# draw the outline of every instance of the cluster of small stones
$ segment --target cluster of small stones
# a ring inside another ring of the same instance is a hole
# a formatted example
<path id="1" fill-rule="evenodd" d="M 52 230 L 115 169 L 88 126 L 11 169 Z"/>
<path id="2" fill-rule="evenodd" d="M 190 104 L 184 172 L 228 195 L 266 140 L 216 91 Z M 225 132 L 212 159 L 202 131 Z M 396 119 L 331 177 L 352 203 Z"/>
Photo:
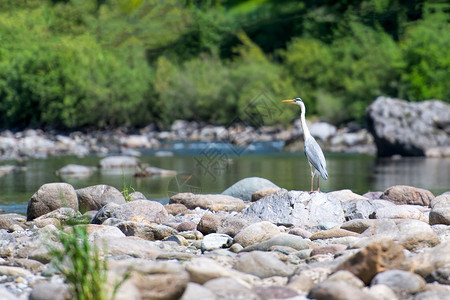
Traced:
<path id="1" fill-rule="evenodd" d="M 14 133 L 8 130 L 0 132 L 0 160 L 20 160 L 30 158 L 44 158 L 52 156 L 71 155 L 82 157 L 91 154 L 105 155 L 110 154 L 119 154 L 140 155 L 139 149 L 162 149 L 164 142 L 178 141 L 197 142 L 219 141 L 228 142 L 240 146 L 247 146 L 254 142 L 280 141 L 296 145 L 301 138 L 302 132 L 300 121 L 296 120 L 292 128 L 286 128 L 279 126 L 263 126 L 257 129 L 250 126 L 234 125 L 229 127 L 217 126 L 179 120 L 173 123 L 170 130 L 158 130 L 155 126 L 150 125 L 136 132 L 130 132 L 125 129 L 118 129 L 111 131 L 96 131 L 87 133 L 75 132 L 68 134 L 61 134 L 31 129 Z M 346 128 L 338 130 L 335 126 L 324 122 L 310 124 L 311 133 L 318 138 L 327 150 L 353 152 L 375 153 L 375 147 L 370 134 L 365 129 L 353 130 Z M 300 149 L 300 145 L 295 147 Z"/>
<path id="2" fill-rule="evenodd" d="M 117 189 L 106 185 L 92 186 L 76 190 L 68 183 L 51 183 L 43 185 L 30 199 L 26 216 L 15 214 L 0 215 L 0 299 L 70 299 L 70 289 L 52 265 L 48 245 L 56 242 L 51 235 L 69 220 L 80 219 L 89 220 L 87 227 L 91 244 L 100 249 L 100 256 L 108 261 L 108 279 L 114 282 L 130 271 L 130 276 L 120 287 L 115 299 L 181 299 L 186 300 L 207 299 L 405 299 L 428 300 L 449 298 L 450 291 L 450 193 L 445 193 L 436 197 L 429 191 L 407 186 L 394 186 L 383 192 L 372 192 L 361 196 L 346 190 L 325 193 L 317 192 L 287 191 L 262 178 L 246 178 L 233 185 L 222 194 L 202 194 L 180 193 L 170 197 L 170 203 L 164 206 L 158 202 L 147 200 L 143 194 L 136 192 L 131 195 L 132 201 L 127 202 Z"/>

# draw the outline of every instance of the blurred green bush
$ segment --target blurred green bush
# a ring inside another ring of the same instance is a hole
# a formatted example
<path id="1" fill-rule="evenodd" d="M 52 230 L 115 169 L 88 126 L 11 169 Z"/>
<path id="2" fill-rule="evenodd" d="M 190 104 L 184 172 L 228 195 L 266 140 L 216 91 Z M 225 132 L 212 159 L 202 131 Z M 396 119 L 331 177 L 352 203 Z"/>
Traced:
<path id="1" fill-rule="evenodd" d="M 248 104 L 262 92 L 274 102 L 299 96 L 306 101 L 309 116 L 314 115 L 336 124 L 355 120 L 363 123 L 365 108 L 379 95 L 405 98 L 414 101 L 434 98 L 450 102 L 450 45 L 449 4 L 424 1 L 359 1 L 353 2 L 284 0 L 282 4 L 275 0 L 212 0 L 208 1 L 104 0 L 3 0 L 0 4 L 0 127 L 15 129 L 34 127 L 68 129 L 125 126 L 140 127 L 152 122 L 166 128 L 176 119 L 195 120 L 226 125 L 235 120 L 249 122 Z M 298 115 L 298 110 L 284 109 L 263 121 L 268 125 L 288 122 Z"/>

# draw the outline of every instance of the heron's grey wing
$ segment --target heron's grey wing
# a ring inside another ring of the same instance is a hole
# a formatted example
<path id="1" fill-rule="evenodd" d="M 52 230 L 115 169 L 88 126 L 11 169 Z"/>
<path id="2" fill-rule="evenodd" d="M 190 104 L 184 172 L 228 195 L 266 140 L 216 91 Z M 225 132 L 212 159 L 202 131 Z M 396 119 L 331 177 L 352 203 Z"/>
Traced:
<path id="1" fill-rule="evenodd" d="M 305 153 L 307 157 L 310 162 L 314 167 L 320 173 L 322 178 L 326 180 L 328 176 L 326 165 L 326 161 L 323 153 L 322 150 L 319 145 L 315 140 L 313 137 L 309 138 L 305 141 Z"/>

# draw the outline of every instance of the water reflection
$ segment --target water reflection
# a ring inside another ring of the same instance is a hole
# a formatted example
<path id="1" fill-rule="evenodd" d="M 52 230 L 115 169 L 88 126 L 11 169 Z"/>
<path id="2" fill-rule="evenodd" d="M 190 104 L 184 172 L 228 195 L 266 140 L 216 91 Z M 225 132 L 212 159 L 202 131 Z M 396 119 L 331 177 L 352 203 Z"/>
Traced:
<path id="1" fill-rule="evenodd" d="M 196 155 L 177 155 L 170 157 L 159 157 L 152 155 L 145 155 L 139 158 L 141 162 L 165 169 L 177 170 L 181 174 L 177 177 L 164 177 L 156 176 L 144 178 L 135 178 L 132 171 L 127 170 L 121 171 L 99 170 L 87 178 L 69 178 L 65 180 L 76 188 L 81 188 L 97 184 L 109 184 L 122 191 L 124 183 L 143 193 L 150 199 L 158 199 L 163 202 L 171 195 L 177 192 L 194 191 L 201 193 L 220 193 L 234 183 L 243 178 L 255 176 L 266 178 L 285 189 L 310 190 L 310 169 L 306 158 L 303 153 L 274 152 L 265 155 L 255 154 L 229 155 L 221 168 L 206 169 L 199 167 L 199 161 L 203 158 Z M 332 154 L 326 153 L 329 179 L 320 183 L 322 191 L 350 189 L 357 193 L 362 194 L 368 191 L 382 191 L 393 185 L 403 184 L 428 189 L 436 195 L 448 190 L 450 185 L 450 158 L 433 159 L 426 158 L 377 159 L 372 156 L 362 155 Z M 10 212 L 26 213 L 27 203 L 31 196 L 44 183 L 65 181 L 54 173 L 55 171 L 68 164 L 73 163 L 96 167 L 101 158 L 97 157 L 76 158 L 72 156 L 26 161 L 27 171 L 13 173 L 0 177 L 0 209 Z M 186 186 L 181 185 L 187 179 Z"/>
<path id="2" fill-rule="evenodd" d="M 405 158 L 392 159 L 390 158 L 376 159 L 373 179 L 372 184 L 376 190 L 383 190 L 393 185 L 409 185 L 423 188 L 431 190 L 437 195 L 450 189 L 450 158 L 431 158 L 409 157 L 403 157 Z"/>

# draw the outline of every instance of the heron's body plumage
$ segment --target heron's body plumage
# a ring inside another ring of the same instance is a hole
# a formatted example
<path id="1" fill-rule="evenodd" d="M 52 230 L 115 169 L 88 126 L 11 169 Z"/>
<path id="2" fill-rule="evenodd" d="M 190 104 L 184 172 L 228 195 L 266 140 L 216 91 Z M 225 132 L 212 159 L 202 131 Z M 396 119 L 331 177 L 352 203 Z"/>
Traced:
<path id="1" fill-rule="evenodd" d="M 296 98 L 292 100 L 283 100 L 283 102 L 288 102 L 296 104 L 300 106 L 301 110 L 301 120 L 303 132 L 304 140 L 304 148 L 305 154 L 307 158 L 311 168 L 311 192 L 313 192 L 313 185 L 314 177 L 319 174 L 325 181 L 328 177 L 325 157 L 321 148 L 317 142 L 312 135 L 311 135 L 307 126 L 305 117 L 306 109 L 304 104 L 301 98 Z M 319 177 L 317 178 L 318 191 L 320 191 L 319 182 Z"/>
<path id="2" fill-rule="evenodd" d="M 316 140 L 312 137 L 309 138 L 305 140 L 304 148 L 305 154 L 308 160 L 312 165 L 318 172 L 325 181 L 328 177 L 326 162 L 323 152 Z"/>

